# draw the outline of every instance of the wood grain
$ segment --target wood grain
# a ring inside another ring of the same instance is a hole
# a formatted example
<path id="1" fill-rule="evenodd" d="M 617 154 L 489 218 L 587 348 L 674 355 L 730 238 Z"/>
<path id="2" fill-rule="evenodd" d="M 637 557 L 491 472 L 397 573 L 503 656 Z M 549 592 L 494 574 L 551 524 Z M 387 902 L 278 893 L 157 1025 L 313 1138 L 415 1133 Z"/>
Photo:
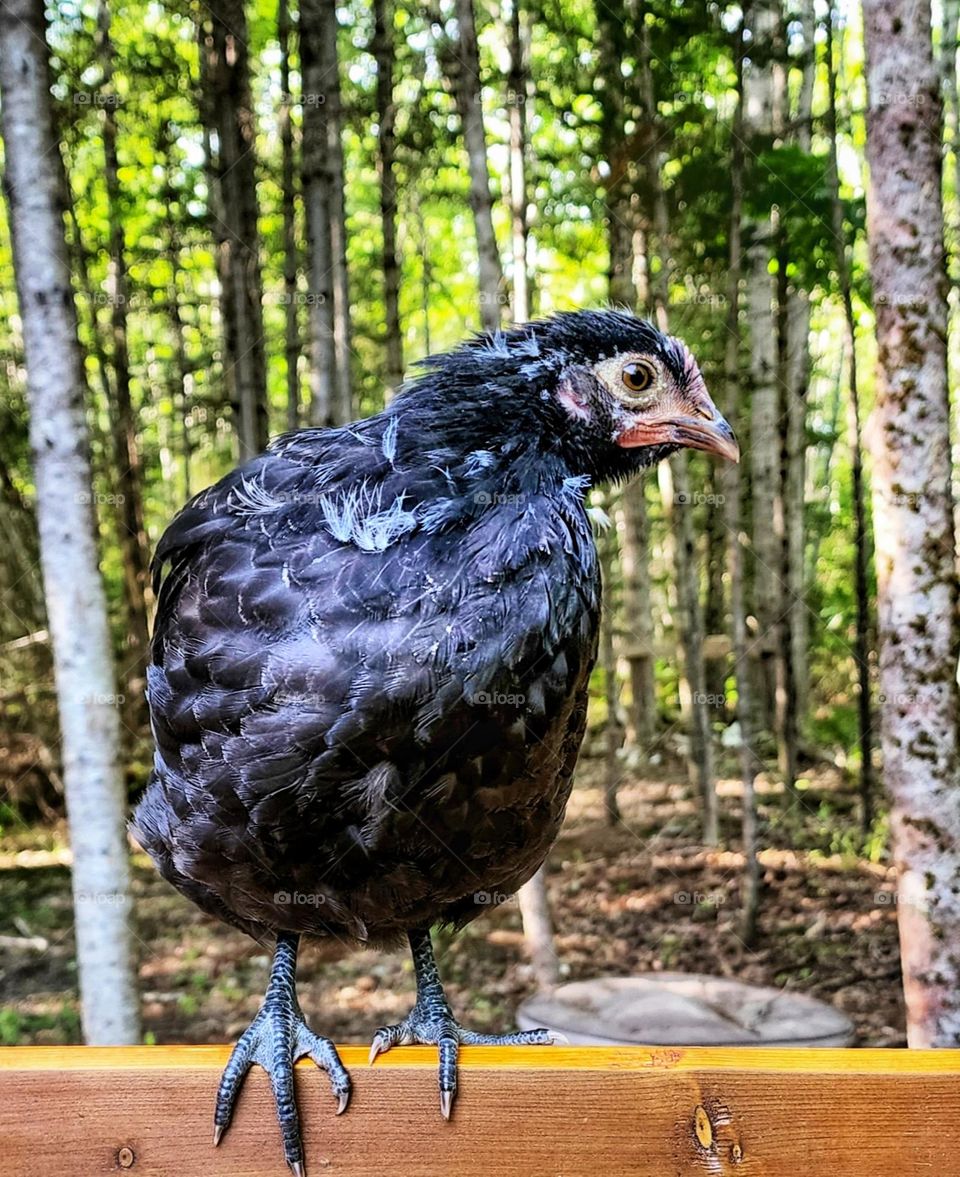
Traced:
<path id="1" fill-rule="evenodd" d="M 908 1177 L 913 1174 L 960 1177 L 960 1051 L 613 1048 L 464 1048 L 458 1101 L 449 1124 L 439 1117 L 434 1051 L 426 1048 L 399 1048 L 367 1067 L 366 1048 L 343 1047 L 342 1056 L 355 1081 L 348 1113 L 336 1118 L 326 1081 L 308 1062 L 297 1067 L 297 1082 L 309 1176 L 327 1173 L 397 1177 L 495 1177 L 502 1173 L 534 1177 L 667 1177 L 678 1174 L 790 1177 Z M 233 1125 L 218 1149 L 212 1147 L 212 1098 L 229 1050 L 223 1047 L 67 1048 L 0 1049 L 0 1176 L 97 1177 L 95 1175 L 281 1177 L 286 1173 L 267 1080 L 256 1068 L 240 1097 Z"/>

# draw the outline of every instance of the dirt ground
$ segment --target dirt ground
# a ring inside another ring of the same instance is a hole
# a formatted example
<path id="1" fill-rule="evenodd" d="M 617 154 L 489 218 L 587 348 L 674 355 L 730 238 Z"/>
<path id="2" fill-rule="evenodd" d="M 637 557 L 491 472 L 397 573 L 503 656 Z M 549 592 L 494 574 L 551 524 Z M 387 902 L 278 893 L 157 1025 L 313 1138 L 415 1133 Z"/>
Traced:
<path id="1" fill-rule="evenodd" d="M 611 828 L 604 823 L 599 761 L 584 761 L 562 833 L 550 857 L 548 879 L 563 977 L 572 980 L 664 970 L 709 973 L 816 995 L 847 1013 L 856 1025 L 856 1045 L 905 1045 L 892 873 L 887 861 L 873 862 L 855 854 L 854 799 L 838 771 L 826 766 L 807 774 L 802 799 L 789 807 L 775 787 L 760 782 L 762 905 L 757 942 L 748 948 L 739 937 L 738 784 L 720 781 L 723 849 L 707 852 L 697 845 L 697 811 L 680 773 L 634 780 L 621 789 L 622 824 Z M 134 860 L 139 963 L 146 1041 L 198 1043 L 235 1039 L 259 1006 L 267 976 L 268 954 L 241 934 L 210 921 L 155 875 L 144 855 Z M 0 841 L 0 1045 L 80 1041 L 69 880 L 62 828 L 10 833 Z M 322 944 L 306 947 L 301 956 L 299 999 L 314 1028 L 340 1042 L 368 1042 L 377 1027 L 403 1017 L 412 1001 L 413 978 L 408 956 Z M 535 990 L 531 969 L 525 961 L 517 901 L 509 900 L 457 934 L 436 937 L 440 966 L 454 1010 L 471 1029 L 508 1029 L 517 1005 Z"/>

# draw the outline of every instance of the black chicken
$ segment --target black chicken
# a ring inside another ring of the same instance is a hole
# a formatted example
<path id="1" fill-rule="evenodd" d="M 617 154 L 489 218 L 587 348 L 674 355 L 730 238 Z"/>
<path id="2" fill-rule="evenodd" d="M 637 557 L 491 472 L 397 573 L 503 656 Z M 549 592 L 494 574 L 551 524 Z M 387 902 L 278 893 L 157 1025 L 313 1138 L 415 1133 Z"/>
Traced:
<path id="1" fill-rule="evenodd" d="M 254 1061 L 270 1073 L 288 1165 L 302 1175 L 303 1155 L 293 1088 L 293 1062 L 306 1054 L 327 1072 L 342 1113 L 351 1084 L 332 1042 L 313 1033 L 302 1018 L 295 991 L 296 957 L 301 934 L 383 946 L 408 936 L 416 969 L 417 1001 L 405 1021 L 377 1031 L 370 1057 L 401 1043 L 437 1045 L 441 1111 L 450 1116 L 460 1043 L 547 1043 L 546 1029 L 493 1037 L 462 1029 L 452 1016 L 435 965 L 428 929 L 438 921 L 461 927 L 534 875 L 559 831 L 583 732 L 600 605 L 599 566 L 583 498 L 589 485 L 626 478 L 686 445 L 737 460 L 737 445 L 684 345 L 631 315 L 606 311 L 571 313 L 469 342 L 436 359 L 380 414 L 341 428 L 290 433 L 192 500 L 168 527 L 155 556 L 159 603 L 147 682 L 156 745 L 155 770 L 134 817 L 134 832 L 167 879 L 206 912 L 277 945 L 264 1006 L 232 1051 L 215 1104 L 215 1143 L 227 1127 L 242 1079 Z"/>

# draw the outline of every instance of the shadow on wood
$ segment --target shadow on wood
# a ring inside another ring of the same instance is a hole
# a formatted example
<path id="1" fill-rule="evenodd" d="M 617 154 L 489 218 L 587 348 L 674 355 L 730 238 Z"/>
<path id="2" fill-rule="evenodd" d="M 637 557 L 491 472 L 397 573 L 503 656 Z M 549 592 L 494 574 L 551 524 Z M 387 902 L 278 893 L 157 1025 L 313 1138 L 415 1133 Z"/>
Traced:
<path id="1" fill-rule="evenodd" d="M 344 1047 L 341 1055 L 355 1082 L 350 1110 L 338 1119 L 326 1081 L 309 1062 L 297 1066 L 297 1082 L 308 1173 L 402 1177 L 479 1177 L 517 1173 L 527 1177 L 716 1174 L 822 1177 L 903 1177 L 924 1173 L 946 1177 L 960 1172 L 960 1051 L 625 1048 L 463 1048 L 458 1100 L 450 1123 L 439 1115 L 435 1051 L 427 1048 L 400 1048 L 367 1067 L 365 1047 Z M 254 1067 L 237 1106 L 232 1127 L 217 1150 L 212 1147 L 213 1097 L 229 1049 L 219 1047 L 9 1048 L 0 1050 L 0 1175 L 18 1177 L 31 1173 L 76 1177 L 129 1173 L 135 1177 L 178 1177 L 182 1174 L 284 1177 L 285 1169 L 267 1077 Z"/>

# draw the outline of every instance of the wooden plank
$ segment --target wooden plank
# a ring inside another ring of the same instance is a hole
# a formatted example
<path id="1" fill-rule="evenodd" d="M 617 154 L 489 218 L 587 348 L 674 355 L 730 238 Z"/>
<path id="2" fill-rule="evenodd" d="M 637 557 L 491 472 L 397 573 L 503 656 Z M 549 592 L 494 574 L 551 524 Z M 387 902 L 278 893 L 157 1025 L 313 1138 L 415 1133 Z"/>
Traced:
<path id="1" fill-rule="evenodd" d="M 667 1177 L 678 1174 L 789 1177 L 960 1176 L 960 1051 L 617 1048 L 464 1048 L 459 1095 L 450 1123 L 439 1117 L 434 1050 L 398 1047 L 368 1068 L 365 1047 L 343 1047 L 342 1056 L 355 1081 L 348 1113 L 336 1118 L 325 1078 L 308 1062 L 297 1066 L 297 1084 L 309 1173 L 373 1177 L 491 1177 L 515 1173 L 530 1177 Z M 32 1173 L 74 1177 L 129 1173 L 135 1177 L 171 1177 L 203 1172 L 204 1177 L 283 1177 L 285 1171 L 267 1078 L 255 1067 L 238 1102 L 234 1123 L 218 1149 L 211 1147 L 213 1094 L 229 1050 L 223 1047 L 41 1048 L 0 1049 L 0 1176 L 21 1177 Z"/>

